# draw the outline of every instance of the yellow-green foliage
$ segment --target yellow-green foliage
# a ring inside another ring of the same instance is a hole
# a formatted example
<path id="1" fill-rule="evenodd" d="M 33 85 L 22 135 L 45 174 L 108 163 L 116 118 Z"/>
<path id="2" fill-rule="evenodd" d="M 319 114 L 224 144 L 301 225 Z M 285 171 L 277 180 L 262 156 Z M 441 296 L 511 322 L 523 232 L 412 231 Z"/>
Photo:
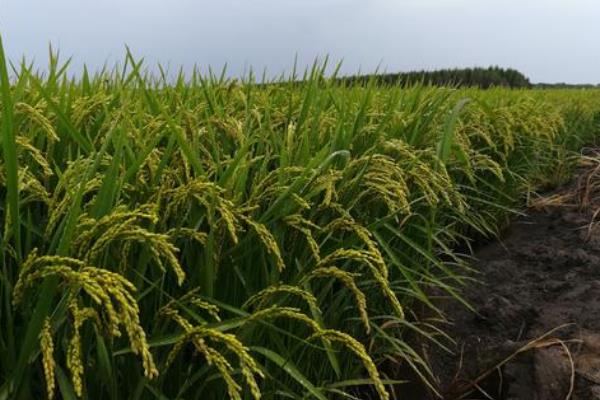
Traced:
<path id="1" fill-rule="evenodd" d="M 0 398 L 143 398 L 230 399 L 327 398 L 342 394 L 389 398 L 393 390 L 402 398 L 401 375 L 386 382 L 387 372 L 380 361 L 394 359 L 413 369 L 425 380 L 431 378 L 425 360 L 402 340 L 407 326 L 435 342 L 443 339 L 431 324 L 443 317 L 426 293 L 458 294 L 464 262 L 452 249 L 475 235 L 490 235 L 530 189 L 562 182 L 570 173 L 569 152 L 593 141 L 600 128 L 600 91 L 531 91 L 351 86 L 324 77 L 318 68 L 308 72 L 305 80 L 259 84 L 196 74 L 171 80 L 146 77 L 129 54 L 125 68 L 69 80 L 53 56 L 49 72 L 41 77 L 23 65 L 12 88 L 2 87 L 3 156 L 0 160 L 0 301 Z"/>

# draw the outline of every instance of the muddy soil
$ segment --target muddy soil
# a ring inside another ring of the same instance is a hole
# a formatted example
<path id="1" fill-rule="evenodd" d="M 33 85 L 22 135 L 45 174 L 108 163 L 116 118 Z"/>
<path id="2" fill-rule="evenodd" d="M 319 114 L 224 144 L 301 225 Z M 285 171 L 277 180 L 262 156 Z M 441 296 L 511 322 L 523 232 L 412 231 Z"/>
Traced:
<path id="1" fill-rule="evenodd" d="M 477 312 L 471 312 L 454 301 L 446 301 L 444 307 L 451 324 L 447 330 L 456 340 L 453 356 L 432 348 L 423 348 L 438 380 L 439 391 L 445 399 L 472 399 L 549 400 L 571 398 L 577 400 L 600 399 L 600 229 L 593 224 L 595 209 L 593 195 L 594 188 L 586 187 L 591 171 L 579 173 L 579 179 L 549 195 L 546 206 L 528 210 L 525 215 L 516 219 L 498 241 L 483 246 L 475 254 L 474 269 L 480 273 L 472 276 L 480 282 L 468 285 L 462 293 Z M 423 398 L 440 398 L 429 394 Z M 589 203 L 582 207 L 582 201 Z"/>

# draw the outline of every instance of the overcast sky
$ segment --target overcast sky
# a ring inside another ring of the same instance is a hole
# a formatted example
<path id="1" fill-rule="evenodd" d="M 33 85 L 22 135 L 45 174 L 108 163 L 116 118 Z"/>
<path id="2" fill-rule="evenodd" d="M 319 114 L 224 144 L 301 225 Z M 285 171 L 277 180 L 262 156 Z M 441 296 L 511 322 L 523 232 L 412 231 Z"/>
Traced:
<path id="1" fill-rule="evenodd" d="M 327 54 L 334 60 L 343 60 L 343 73 L 370 72 L 379 65 L 388 72 L 447 67 L 499 65 L 519 69 L 536 82 L 581 82 L 600 83 L 600 0 L 212 0 L 0 0 L 0 29 L 8 56 L 14 60 L 25 55 L 39 66 L 46 62 L 48 42 L 60 49 L 62 56 L 72 56 L 75 72 L 84 62 L 94 68 L 123 59 L 124 45 L 128 44 L 137 56 L 145 56 L 150 64 L 158 62 L 175 67 L 182 65 L 188 72 L 194 64 L 219 68 L 226 62 L 231 75 L 241 75 L 250 65 L 258 72 L 265 68 L 272 76 L 290 70 L 296 53 L 300 64 L 310 64 L 315 57 Z"/>

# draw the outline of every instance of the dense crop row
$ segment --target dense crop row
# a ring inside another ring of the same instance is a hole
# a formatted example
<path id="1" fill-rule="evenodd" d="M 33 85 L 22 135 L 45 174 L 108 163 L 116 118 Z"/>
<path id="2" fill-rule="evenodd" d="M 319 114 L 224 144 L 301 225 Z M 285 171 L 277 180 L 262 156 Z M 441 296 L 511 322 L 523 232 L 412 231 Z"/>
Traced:
<path id="1" fill-rule="evenodd" d="M 2 158 L 0 162 L 0 398 L 82 397 L 115 399 L 330 398 L 343 393 L 384 398 L 402 391 L 402 377 L 390 371 L 413 370 L 425 381 L 431 381 L 426 363 L 406 342 L 407 335 L 442 345 L 447 344 L 432 293 L 457 296 L 466 263 L 453 249 L 470 237 L 493 234 L 512 208 L 534 188 L 559 182 L 569 174 L 569 153 L 598 133 L 600 92 L 465 90 L 422 87 L 344 87 L 313 69 L 302 83 L 259 85 L 197 74 L 171 82 L 145 76 L 130 56 L 126 68 L 70 81 L 55 58 L 44 76 L 21 64 L 9 89 L 7 71 L 2 71 Z"/>

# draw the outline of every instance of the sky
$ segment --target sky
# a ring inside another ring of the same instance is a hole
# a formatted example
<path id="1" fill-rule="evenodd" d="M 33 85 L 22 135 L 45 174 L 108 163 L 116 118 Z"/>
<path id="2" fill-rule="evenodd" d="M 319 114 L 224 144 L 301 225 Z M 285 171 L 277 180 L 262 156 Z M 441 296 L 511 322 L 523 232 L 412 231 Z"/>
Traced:
<path id="1" fill-rule="evenodd" d="M 0 31 L 8 57 L 14 61 L 24 56 L 41 68 L 47 62 L 48 44 L 60 50 L 61 56 L 73 58 L 71 71 L 79 72 L 84 63 L 94 70 L 123 60 L 127 44 L 137 58 L 143 56 L 150 67 L 160 63 L 175 71 L 180 65 L 188 72 L 197 64 L 202 70 L 209 66 L 220 70 L 227 63 L 229 75 L 241 76 L 251 67 L 260 74 L 265 69 L 270 77 L 291 71 L 296 56 L 299 65 L 311 64 L 315 58 L 327 55 L 334 61 L 342 61 L 342 73 L 372 72 L 376 69 L 389 72 L 456 67 L 499 65 L 519 69 L 534 82 L 600 83 L 600 0 L 212 0 L 0 0 Z"/>

